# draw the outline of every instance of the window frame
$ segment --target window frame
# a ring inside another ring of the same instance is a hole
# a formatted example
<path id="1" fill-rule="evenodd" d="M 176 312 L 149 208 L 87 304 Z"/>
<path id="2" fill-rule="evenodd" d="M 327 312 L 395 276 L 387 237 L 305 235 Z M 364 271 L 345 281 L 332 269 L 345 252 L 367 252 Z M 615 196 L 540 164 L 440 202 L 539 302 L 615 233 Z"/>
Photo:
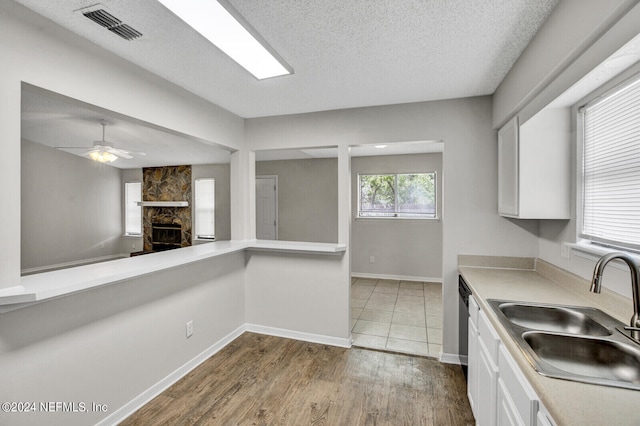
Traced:
<path id="1" fill-rule="evenodd" d="M 576 249 L 583 250 L 599 255 L 607 252 L 616 251 L 623 251 L 637 257 L 640 253 L 640 245 L 636 245 L 628 243 L 597 237 L 584 232 L 585 214 L 585 110 L 604 101 L 631 86 L 640 84 L 640 73 L 636 71 L 633 75 L 604 90 L 597 91 L 593 94 L 580 106 L 575 107 L 575 115 L 577 124 L 576 128 L 577 156 L 576 215 Z"/>
<path id="2" fill-rule="evenodd" d="M 143 222 L 142 218 L 143 212 L 142 206 L 138 205 L 137 204 L 136 208 L 139 224 L 140 233 L 129 232 L 129 215 L 131 214 L 131 210 L 129 208 L 129 191 L 128 189 L 129 185 L 139 185 L 140 189 L 139 196 L 136 200 L 132 201 L 132 203 L 137 203 L 142 201 L 142 185 L 143 185 L 141 181 L 132 181 L 124 183 L 124 214 L 123 233 L 125 237 L 139 238 L 143 236 Z"/>
<path id="3" fill-rule="evenodd" d="M 193 232 L 194 240 L 201 241 L 216 241 L 215 228 L 215 210 L 216 205 L 215 198 L 215 178 L 210 178 L 198 178 L 194 180 L 193 197 L 194 202 L 193 213 L 194 227 Z M 207 216 L 211 218 L 211 223 L 208 228 L 213 230 L 213 234 L 200 235 L 199 231 L 202 229 L 201 221 L 204 217 L 199 212 L 201 200 L 201 196 L 199 196 L 199 182 L 203 181 L 209 181 L 213 182 L 212 187 L 213 191 L 212 196 L 212 202 L 213 206 Z"/>
<path id="4" fill-rule="evenodd" d="M 423 172 L 397 172 L 389 173 L 369 172 L 357 173 L 356 186 L 357 210 L 355 213 L 355 220 L 410 220 L 439 221 L 438 206 L 438 174 L 436 170 Z M 394 211 L 393 215 L 382 215 L 378 216 L 372 215 L 361 216 L 361 176 L 385 176 L 390 175 L 395 177 L 395 183 L 397 188 L 397 179 L 399 175 L 433 175 L 434 188 L 433 192 L 434 204 L 434 211 L 432 216 L 425 214 L 405 214 L 397 212 L 398 196 L 397 190 L 395 194 Z"/>

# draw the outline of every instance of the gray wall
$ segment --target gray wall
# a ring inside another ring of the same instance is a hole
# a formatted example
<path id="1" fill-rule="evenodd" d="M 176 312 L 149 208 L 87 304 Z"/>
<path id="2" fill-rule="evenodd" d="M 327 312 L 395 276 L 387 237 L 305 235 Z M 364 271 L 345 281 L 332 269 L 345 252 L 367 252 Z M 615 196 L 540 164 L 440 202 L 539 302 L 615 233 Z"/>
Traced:
<path id="1" fill-rule="evenodd" d="M 352 184 L 352 272 L 357 275 L 381 275 L 433 281 L 441 281 L 442 277 L 442 153 L 429 154 L 365 157 L 353 157 L 351 162 Z M 357 173 L 392 173 L 431 172 L 436 171 L 437 179 L 437 198 L 438 220 L 382 219 L 357 219 Z M 369 263 L 370 256 L 374 256 L 374 263 Z"/>
<path id="2" fill-rule="evenodd" d="M 256 175 L 278 175 L 278 239 L 285 241 L 300 241 L 334 243 L 338 242 L 338 182 L 337 159 L 333 158 L 320 159 L 284 160 L 256 162 Z"/>
<path id="3" fill-rule="evenodd" d="M 21 195 L 21 268 L 26 269 L 118 254 L 123 249 L 122 198 L 122 184 L 121 171 L 113 167 L 100 164 L 90 160 L 23 139 L 22 144 Z"/>
<path id="4" fill-rule="evenodd" d="M 443 310 L 444 314 L 443 335 L 443 352 L 457 354 L 458 301 L 457 284 L 458 254 L 476 254 L 536 257 L 538 248 L 538 223 L 512 221 L 497 215 L 497 133 L 492 127 L 492 98 L 487 96 L 461 99 L 332 111 L 284 116 L 247 119 L 245 129 L 248 148 L 252 150 L 303 147 L 346 146 L 361 144 L 388 144 L 397 141 L 440 140 L 444 141 L 443 173 L 446 177 L 443 183 Z"/>
<path id="5" fill-rule="evenodd" d="M 212 164 L 210 165 L 192 165 L 192 179 L 211 178 L 215 178 L 215 223 L 216 241 L 231 240 L 231 218 L 230 195 L 230 164 Z M 199 244 L 204 242 L 193 240 L 193 244 Z"/>
<path id="6" fill-rule="evenodd" d="M 22 191 L 21 202 L 22 217 L 21 232 L 21 268 L 26 269 L 115 255 L 125 255 L 142 249 L 142 238 L 123 237 L 123 186 L 125 182 L 142 181 L 142 169 L 119 169 L 26 140 L 22 140 L 22 163 L 21 178 Z M 231 239 L 230 188 L 230 164 L 216 164 L 212 165 L 196 165 L 192 167 L 192 179 L 211 177 L 216 178 L 216 230 L 217 240 L 227 240 Z"/>

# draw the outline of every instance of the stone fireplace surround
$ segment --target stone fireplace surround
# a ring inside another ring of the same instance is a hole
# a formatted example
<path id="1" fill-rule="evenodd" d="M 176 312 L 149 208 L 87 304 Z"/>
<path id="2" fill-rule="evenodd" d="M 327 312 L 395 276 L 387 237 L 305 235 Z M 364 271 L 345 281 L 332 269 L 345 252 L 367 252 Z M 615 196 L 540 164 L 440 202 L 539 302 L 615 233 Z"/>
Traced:
<path id="1" fill-rule="evenodd" d="M 190 165 L 181 165 L 179 166 L 171 166 L 143 168 L 143 192 L 142 197 L 143 201 L 188 201 L 188 207 L 143 207 L 143 252 L 154 252 L 152 237 L 153 224 L 181 225 L 181 247 L 187 247 L 192 245 L 192 171 Z"/>

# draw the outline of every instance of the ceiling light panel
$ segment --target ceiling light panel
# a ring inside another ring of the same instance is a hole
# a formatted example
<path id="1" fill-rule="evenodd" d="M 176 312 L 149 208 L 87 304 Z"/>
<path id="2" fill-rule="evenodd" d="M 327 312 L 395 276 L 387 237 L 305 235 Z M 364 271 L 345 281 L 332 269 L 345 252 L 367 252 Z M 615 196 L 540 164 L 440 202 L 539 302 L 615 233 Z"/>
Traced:
<path id="1" fill-rule="evenodd" d="M 291 70 L 270 48 L 260 37 L 228 3 L 224 6 L 216 0 L 158 0 L 169 10 L 193 28 L 259 80 L 274 77 L 291 74 Z"/>

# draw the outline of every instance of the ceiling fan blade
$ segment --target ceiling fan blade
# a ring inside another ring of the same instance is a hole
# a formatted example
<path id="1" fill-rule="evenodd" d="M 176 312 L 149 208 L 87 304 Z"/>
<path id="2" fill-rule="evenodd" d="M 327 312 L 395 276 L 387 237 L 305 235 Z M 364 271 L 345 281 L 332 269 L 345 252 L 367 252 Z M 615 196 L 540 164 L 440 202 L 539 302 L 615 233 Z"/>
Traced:
<path id="1" fill-rule="evenodd" d="M 85 150 L 89 148 L 87 147 L 79 147 L 75 146 L 75 147 L 56 146 L 55 149 L 83 149 Z"/>
<path id="2" fill-rule="evenodd" d="M 132 159 L 133 157 L 126 151 L 111 147 L 107 147 L 106 150 L 107 151 L 119 157 L 126 159 Z"/>
<path id="3" fill-rule="evenodd" d="M 100 141 L 94 141 L 94 146 L 99 147 L 123 158 L 128 159 L 133 158 L 133 155 L 146 155 L 146 153 L 142 152 L 135 151 L 131 151 L 116 147 L 116 144 L 110 141 L 106 140 Z"/>

